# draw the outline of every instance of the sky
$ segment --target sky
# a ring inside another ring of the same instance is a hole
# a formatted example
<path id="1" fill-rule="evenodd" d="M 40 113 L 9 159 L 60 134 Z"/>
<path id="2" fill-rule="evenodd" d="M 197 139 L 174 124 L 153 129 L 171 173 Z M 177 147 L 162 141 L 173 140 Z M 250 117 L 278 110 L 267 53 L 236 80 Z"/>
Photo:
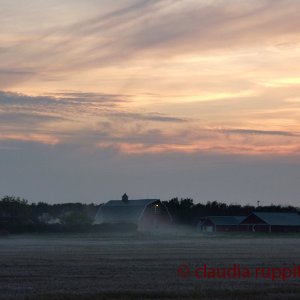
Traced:
<path id="1" fill-rule="evenodd" d="M 13 195 L 25 198 L 30 201 L 55 203 L 70 202 L 101 203 L 111 199 L 119 199 L 125 191 L 131 198 L 158 198 L 166 200 L 176 197 L 193 197 L 195 202 L 217 201 L 255 205 L 258 200 L 263 204 L 299 205 L 300 193 L 300 0 L 101 0 L 0 0 L 0 196 Z"/>

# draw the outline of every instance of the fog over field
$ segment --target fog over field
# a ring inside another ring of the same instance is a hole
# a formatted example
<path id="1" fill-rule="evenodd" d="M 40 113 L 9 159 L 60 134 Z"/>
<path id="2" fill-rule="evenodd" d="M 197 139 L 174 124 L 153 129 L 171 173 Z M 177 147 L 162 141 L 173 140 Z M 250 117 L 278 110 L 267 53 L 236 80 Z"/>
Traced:
<path id="1" fill-rule="evenodd" d="M 121 236 L 78 235 L 18 236 L 1 237 L 0 242 L 0 279 L 1 299 L 184 299 L 225 299 L 285 299 L 299 299 L 300 287 L 299 289 L 300 278 L 291 278 L 286 280 L 256 279 L 252 276 L 246 279 L 217 279 L 197 278 L 192 274 L 186 278 L 182 278 L 178 272 L 178 267 L 182 264 L 188 265 L 192 268 L 205 264 L 209 267 L 228 267 L 237 264 L 253 272 L 256 267 L 289 267 L 300 263 L 300 236 L 251 236 L 210 235 L 206 236 L 188 233 L 176 235 L 136 233 L 131 235 Z"/>

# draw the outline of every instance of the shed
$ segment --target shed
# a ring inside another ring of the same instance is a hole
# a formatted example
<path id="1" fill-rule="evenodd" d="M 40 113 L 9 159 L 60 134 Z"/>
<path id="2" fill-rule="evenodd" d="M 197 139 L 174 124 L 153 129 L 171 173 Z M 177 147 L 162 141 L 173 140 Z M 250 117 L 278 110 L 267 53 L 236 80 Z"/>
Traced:
<path id="1" fill-rule="evenodd" d="M 199 227 L 201 231 L 206 232 L 221 232 L 234 231 L 238 231 L 240 222 L 245 219 L 245 216 L 208 216 L 200 221 L 198 224 L 198 229 Z"/>

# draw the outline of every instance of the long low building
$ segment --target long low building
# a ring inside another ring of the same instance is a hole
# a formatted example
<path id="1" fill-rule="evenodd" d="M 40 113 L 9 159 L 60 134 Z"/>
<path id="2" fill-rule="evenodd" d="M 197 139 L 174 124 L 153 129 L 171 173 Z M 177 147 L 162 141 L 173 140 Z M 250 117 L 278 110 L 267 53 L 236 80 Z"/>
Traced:
<path id="1" fill-rule="evenodd" d="M 95 224 L 110 223 L 132 223 L 137 225 L 139 230 L 147 230 L 156 229 L 170 224 L 172 220 L 171 216 L 166 206 L 158 199 L 143 199 L 129 200 L 127 195 L 125 193 L 122 197 L 122 200 L 111 200 L 104 204 L 100 207 L 95 219 Z"/>
<path id="2" fill-rule="evenodd" d="M 240 223 L 241 230 L 256 232 L 300 232 L 300 216 L 296 213 L 287 213 L 257 212 L 253 212 Z"/>
<path id="3" fill-rule="evenodd" d="M 210 216 L 202 218 L 201 219 L 197 226 L 201 231 L 206 232 L 224 232 L 237 231 L 260 232 L 300 232 L 300 218 L 299 214 L 295 213 L 277 212 L 254 212 L 247 216 Z"/>

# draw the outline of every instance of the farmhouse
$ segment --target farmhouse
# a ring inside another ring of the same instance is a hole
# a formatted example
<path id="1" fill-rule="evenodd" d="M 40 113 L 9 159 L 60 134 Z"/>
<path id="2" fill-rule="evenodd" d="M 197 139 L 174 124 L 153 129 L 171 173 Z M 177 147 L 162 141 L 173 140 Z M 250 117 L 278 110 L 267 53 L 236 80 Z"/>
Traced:
<path id="1" fill-rule="evenodd" d="M 137 225 L 139 229 L 143 230 L 146 229 L 153 229 L 161 227 L 167 225 L 171 223 L 171 217 L 165 205 L 158 199 L 147 199 L 129 200 L 127 195 L 125 193 L 122 197 L 122 200 L 111 200 L 104 204 L 100 207 L 95 220 L 95 224 L 108 223 L 133 223 Z"/>
<path id="2" fill-rule="evenodd" d="M 221 232 L 234 231 L 238 231 L 240 222 L 245 219 L 245 216 L 211 216 L 204 218 L 199 222 L 197 227 L 202 231 L 205 232 Z"/>
<path id="3" fill-rule="evenodd" d="M 300 216 L 296 213 L 282 213 L 260 212 L 253 212 L 240 223 L 240 228 L 245 231 L 262 232 L 300 232 Z"/>

